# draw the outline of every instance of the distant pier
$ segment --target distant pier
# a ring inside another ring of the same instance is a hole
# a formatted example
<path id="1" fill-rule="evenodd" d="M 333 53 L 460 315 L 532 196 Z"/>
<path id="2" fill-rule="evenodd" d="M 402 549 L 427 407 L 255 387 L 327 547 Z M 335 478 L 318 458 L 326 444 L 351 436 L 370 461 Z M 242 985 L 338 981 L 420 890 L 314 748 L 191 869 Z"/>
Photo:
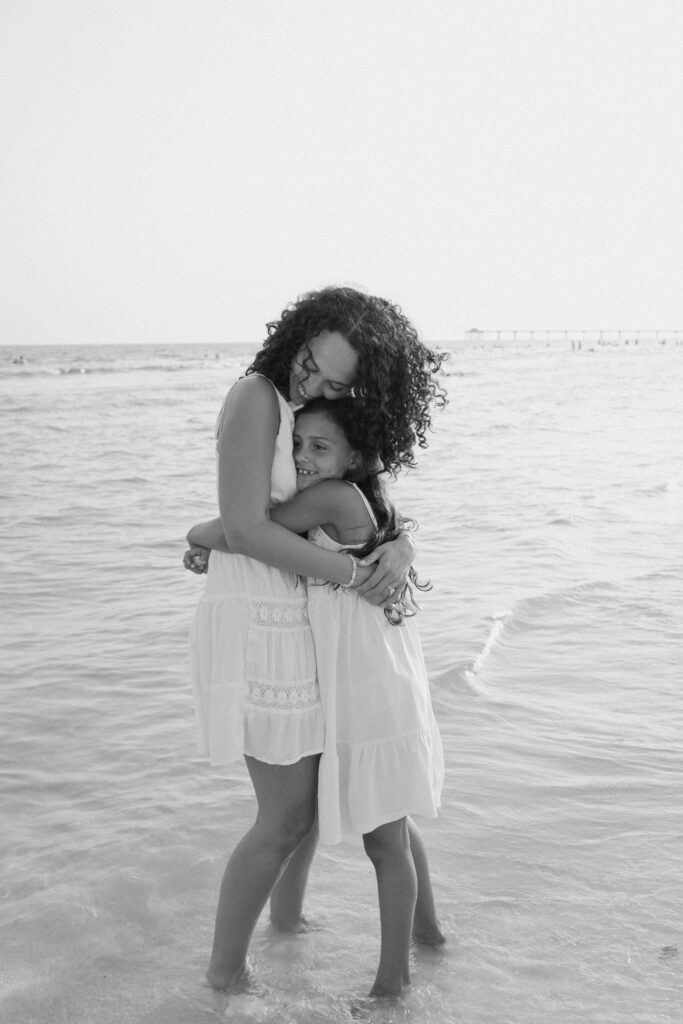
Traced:
<path id="1" fill-rule="evenodd" d="M 611 330 L 530 330 L 526 329 L 504 330 L 494 330 L 473 328 L 465 332 L 460 342 L 469 346 L 482 347 L 535 346 L 570 347 L 574 349 L 589 349 L 597 347 L 606 347 L 668 345 L 683 345 L 683 329 L 666 330 L 662 329 L 644 330 L 617 329 Z"/>

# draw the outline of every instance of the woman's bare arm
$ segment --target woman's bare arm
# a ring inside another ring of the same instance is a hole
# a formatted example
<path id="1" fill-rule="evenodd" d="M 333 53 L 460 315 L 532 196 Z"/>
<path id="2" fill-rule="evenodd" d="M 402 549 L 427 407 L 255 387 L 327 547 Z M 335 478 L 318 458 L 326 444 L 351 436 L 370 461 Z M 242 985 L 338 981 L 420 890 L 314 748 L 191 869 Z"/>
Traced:
<path id="1" fill-rule="evenodd" d="M 351 575 L 350 561 L 345 554 L 324 550 L 291 532 L 271 519 L 269 515 L 271 470 L 279 424 L 279 407 L 272 386 L 262 378 L 256 376 L 243 379 L 236 384 L 226 402 L 218 445 L 219 506 L 223 530 L 230 552 L 243 554 L 283 570 L 348 585 Z M 370 574 L 371 569 L 359 569 L 357 579 L 360 583 Z"/>
<path id="2" fill-rule="evenodd" d="M 229 549 L 220 517 L 217 517 L 209 521 L 192 526 L 185 537 L 191 546 L 198 546 L 212 550 L 220 550 L 227 553 Z"/>

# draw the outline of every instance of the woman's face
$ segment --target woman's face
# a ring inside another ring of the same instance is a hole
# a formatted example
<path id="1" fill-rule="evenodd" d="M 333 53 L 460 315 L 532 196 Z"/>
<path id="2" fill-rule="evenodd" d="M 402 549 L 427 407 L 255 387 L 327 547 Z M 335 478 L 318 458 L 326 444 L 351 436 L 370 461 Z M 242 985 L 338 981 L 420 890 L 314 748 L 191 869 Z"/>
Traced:
<path id="1" fill-rule="evenodd" d="M 300 348 L 293 360 L 289 382 L 289 400 L 298 404 L 304 404 L 314 398 L 321 397 L 331 400 L 347 396 L 350 392 L 358 370 L 358 354 L 340 332 L 324 330 Z"/>

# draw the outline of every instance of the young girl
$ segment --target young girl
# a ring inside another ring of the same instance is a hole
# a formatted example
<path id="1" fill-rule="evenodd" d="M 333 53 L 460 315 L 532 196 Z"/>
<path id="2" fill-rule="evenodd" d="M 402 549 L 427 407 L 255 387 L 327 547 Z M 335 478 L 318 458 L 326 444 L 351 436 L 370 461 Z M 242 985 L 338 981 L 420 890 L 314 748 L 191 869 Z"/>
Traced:
<path id="1" fill-rule="evenodd" d="M 333 843 L 340 841 L 342 826 L 362 835 L 366 851 L 376 870 L 381 922 L 381 956 L 371 995 L 396 996 L 409 981 L 409 947 L 411 934 L 434 945 L 443 941 L 434 909 L 428 870 L 419 834 L 408 815 L 436 816 L 443 778 L 442 744 L 432 710 L 425 666 L 408 589 L 389 610 L 363 601 L 351 586 L 333 586 L 320 581 L 309 581 L 308 611 L 313 635 L 326 734 L 319 773 L 318 810 L 321 839 Z M 362 434 L 363 426 L 354 401 L 315 399 L 298 411 L 293 436 L 298 496 L 271 509 L 271 518 L 295 533 L 307 532 L 310 540 L 326 550 L 351 552 L 352 561 L 399 534 L 401 522 L 377 475 L 378 459 Z M 187 539 L 206 547 L 224 547 L 220 519 L 191 530 Z M 419 880 L 420 897 L 416 922 L 415 914 Z"/>
<path id="2" fill-rule="evenodd" d="M 239 985 L 246 977 L 248 945 L 258 917 L 275 886 L 277 924 L 294 929 L 299 923 L 307 869 L 314 848 L 318 766 L 325 737 L 305 588 L 294 574 L 354 585 L 371 601 L 382 603 L 405 584 L 414 547 L 407 533 L 375 550 L 366 560 L 377 567 L 355 565 L 347 554 L 319 547 L 278 524 L 268 510 L 296 494 L 296 474 L 292 457 L 293 406 L 323 396 L 333 401 L 352 393 L 366 423 L 368 439 L 389 471 L 412 463 L 414 445 L 425 445 L 432 403 L 444 403 L 436 377 L 442 359 L 423 345 L 407 318 L 391 302 L 347 288 L 331 288 L 305 295 L 268 328 L 268 337 L 244 377 L 229 391 L 217 427 L 218 495 L 222 529 L 232 554 L 216 551 L 210 562 L 205 589 L 196 613 L 190 642 L 200 750 L 216 765 L 245 758 L 258 802 L 257 820 L 232 851 L 220 890 L 208 981 L 218 989 Z"/>

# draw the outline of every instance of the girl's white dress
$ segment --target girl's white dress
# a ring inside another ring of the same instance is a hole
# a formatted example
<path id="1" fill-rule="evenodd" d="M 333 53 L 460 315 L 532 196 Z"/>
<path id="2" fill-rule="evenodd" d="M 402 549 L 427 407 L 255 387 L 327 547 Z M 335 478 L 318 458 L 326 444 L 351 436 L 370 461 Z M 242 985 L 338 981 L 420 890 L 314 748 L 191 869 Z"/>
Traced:
<path id="1" fill-rule="evenodd" d="M 326 741 L 320 766 L 318 803 L 321 840 L 328 843 L 340 842 L 343 828 L 363 834 L 405 815 L 437 816 L 444 774 L 443 749 L 432 707 L 427 674 L 415 618 L 406 618 L 400 626 L 390 624 L 381 608 L 371 605 L 355 592 L 309 581 L 308 592 L 309 616 L 314 639 L 319 683 L 325 719 Z M 336 551 L 350 547 L 334 541 L 319 527 L 309 532 L 309 539 L 320 546 Z M 373 513 L 361 491 L 357 489 L 374 521 Z"/>
<path id="2" fill-rule="evenodd" d="M 215 765 L 230 763 L 247 754 L 271 764 L 289 764 L 323 750 L 324 728 L 313 643 L 308 615 L 306 585 L 295 576 L 242 555 L 211 552 L 207 579 L 190 632 L 190 662 L 197 722 L 197 750 Z M 292 454 L 293 412 L 276 388 L 280 417 L 271 476 L 271 503 L 287 500 L 296 494 L 296 475 Z M 220 437 L 222 413 L 216 430 Z"/>

